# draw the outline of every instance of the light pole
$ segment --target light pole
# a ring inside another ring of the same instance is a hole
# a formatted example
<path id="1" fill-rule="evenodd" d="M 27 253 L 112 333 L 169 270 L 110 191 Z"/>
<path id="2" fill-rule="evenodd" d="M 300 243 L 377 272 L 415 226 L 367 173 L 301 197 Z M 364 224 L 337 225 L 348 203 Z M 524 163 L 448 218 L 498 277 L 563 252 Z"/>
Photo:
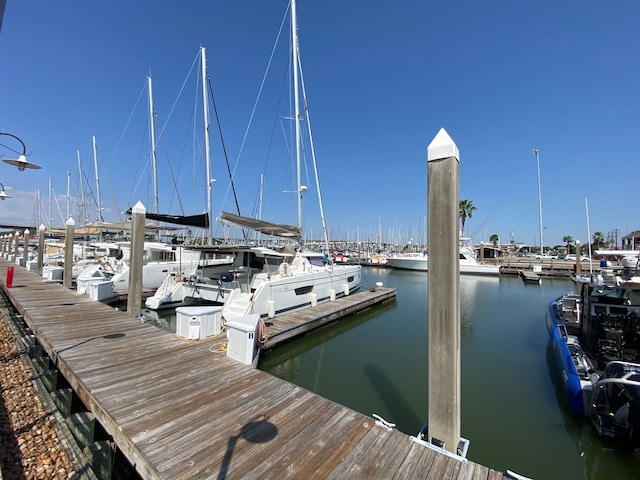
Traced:
<path id="1" fill-rule="evenodd" d="M 26 147 L 23 141 L 18 137 L 12 134 L 4 132 L 0 132 L 0 135 L 4 135 L 9 136 L 17 140 L 21 144 L 22 148 L 22 154 L 6 145 L 0 144 L 6 148 L 16 153 L 20 153 L 18 159 L 2 159 L 5 163 L 16 166 L 19 171 L 23 171 L 28 168 L 31 169 L 40 169 L 40 166 L 29 162 L 26 158 Z"/>
<path id="2" fill-rule="evenodd" d="M 533 148 L 533 152 L 536 158 L 537 166 L 538 191 L 539 215 L 540 239 L 540 255 L 543 255 L 543 232 L 542 209 L 541 191 L 540 174 L 540 170 L 539 153 L 538 149 Z"/>

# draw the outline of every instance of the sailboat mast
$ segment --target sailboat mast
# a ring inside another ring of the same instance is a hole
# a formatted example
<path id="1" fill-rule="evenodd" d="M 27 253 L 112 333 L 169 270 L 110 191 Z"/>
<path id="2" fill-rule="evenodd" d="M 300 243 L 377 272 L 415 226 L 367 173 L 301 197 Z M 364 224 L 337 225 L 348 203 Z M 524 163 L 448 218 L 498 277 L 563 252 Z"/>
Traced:
<path id="1" fill-rule="evenodd" d="M 102 221 L 101 208 L 100 186 L 99 177 L 98 165 L 97 158 L 97 150 L 96 137 L 92 135 L 93 147 L 94 164 L 95 174 L 96 187 L 97 203 L 97 221 Z"/>
<path id="2" fill-rule="evenodd" d="M 97 147 L 96 140 L 95 136 L 92 136 L 93 142 L 93 146 L 94 164 L 96 184 L 97 200 L 97 221 L 102 222 L 101 206 L 100 187 L 98 168 L 97 157 Z M 102 242 L 103 240 L 102 232 L 102 228 L 99 226 L 99 241 Z"/>
<path id="3" fill-rule="evenodd" d="M 84 184 L 83 177 L 83 173 L 81 164 L 80 153 L 77 149 L 77 156 L 79 173 L 80 181 L 80 200 L 81 216 L 82 226 L 86 226 L 87 221 L 86 210 L 85 196 L 83 184 Z"/>
<path id="4" fill-rule="evenodd" d="M 207 234 L 207 244 L 212 244 L 213 240 L 212 202 L 212 187 L 213 181 L 211 176 L 210 153 L 209 130 L 209 114 L 207 90 L 207 77 L 206 54 L 205 46 L 201 46 L 202 78 L 203 100 L 203 110 L 205 130 L 204 132 L 205 140 L 206 177 L 207 185 L 207 213 L 209 217 L 209 230 Z"/>
<path id="5" fill-rule="evenodd" d="M 154 212 L 159 214 L 159 202 L 158 189 L 157 168 L 156 149 L 155 132 L 155 109 L 153 101 L 152 79 L 149 75 L 147 78 L 148 84 L 149 109 L 150 127 L 151 154 L 153 175 L 154 197 Z"/>
<path id="6" fill-rule="evenodd" d="M 298 46 L 296 0 L 291 0 L 291 17 L 292 39 L 292 63 L 293 75 L 295 119 L 296 155 L 297 183 L 297 193 L 298 227 L 302 233 L 302 203 L 301 168 L 301 129 L 300 122 L 301 118 L 299 96 L 299 73 L 298 69 L 299 61 L 298 57 L 299 53 Z"/>
<path id="7" fill-rule="evenodd" d="M 71 172 L 72 171 L 68 170 L 67 179 L 67 204 L 66 219 L 70 218 L 70 213 L 71 203 L 70 192 L 71 176 Z"/>
<path id="8" fill-rule="evenodd" d="M 52 198 L 52 181 L 50 176 L 49 181 L 49 200 L 48 223 L 51 228 L 52 226 Z"/>

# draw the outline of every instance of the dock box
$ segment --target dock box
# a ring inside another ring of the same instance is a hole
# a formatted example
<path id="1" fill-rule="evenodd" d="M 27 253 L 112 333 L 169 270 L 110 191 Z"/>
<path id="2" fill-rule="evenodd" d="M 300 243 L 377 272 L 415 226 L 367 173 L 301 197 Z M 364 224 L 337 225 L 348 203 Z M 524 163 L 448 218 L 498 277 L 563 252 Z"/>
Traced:
<path id="1" fill-rule="evenodd" d="M 257 327 L 260 317 L 257 313 L 248 316 L 226 321 L 228 343 L 227 352 L 227 356 L 246 364 L 252 364 L 257 350 Z"/>
<path id="2" fill-rule="evenodd" d="M 45 279 L 53 281 L 63 281 L 63 276 L 64 268 L 59 266 L 44 266 L 42 275 Z"/>
<path id="3" fill-rule="evenodd" d="M 221 330 L 221 318 L 222 306 L 192 306 L 190 307 L 180 307 L 176 308 L 176 335 L 183 338 L 191 340 L 197 340 L 219 334 Z"/>
<path id="4" fill-rule="evenodd" d="M 98 301 L 102 301 L 114 297 L 113 282 L 111 281 L 104 281 L 91 283 L 87 285 L 87 292 L 90 299 Z"/>

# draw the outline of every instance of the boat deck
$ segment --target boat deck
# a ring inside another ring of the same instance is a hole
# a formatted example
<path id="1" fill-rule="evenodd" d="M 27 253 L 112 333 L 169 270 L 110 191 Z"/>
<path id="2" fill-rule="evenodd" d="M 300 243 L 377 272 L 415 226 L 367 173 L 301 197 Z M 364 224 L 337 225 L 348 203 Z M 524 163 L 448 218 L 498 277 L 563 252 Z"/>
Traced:
<path id="1" fill-rule="evenodd" d="M 5 273 L 10 262 L 0 258 L 0 282 L 7 297 L 34 333 L 38 343 L 51 359 L 51 369 L 56 369 L 63 375 L 87 410 L 92 412 L 118 448 L 144 479 L 233 478 L 351 478 L 403 478 L 498 479 L 509 478 L 497 471 L 469 461 L 463 462 L 415 443 L 406 435 L 396 430 L 387 431 L 372 419 L 287 382 L 228 358 L 221 347 L 226 341 L 225 334 L 199 341 L 187 341 L 56 284 L 43 282 L 41 277 L 15 265 L 12 289 L 5 286 Z"/>

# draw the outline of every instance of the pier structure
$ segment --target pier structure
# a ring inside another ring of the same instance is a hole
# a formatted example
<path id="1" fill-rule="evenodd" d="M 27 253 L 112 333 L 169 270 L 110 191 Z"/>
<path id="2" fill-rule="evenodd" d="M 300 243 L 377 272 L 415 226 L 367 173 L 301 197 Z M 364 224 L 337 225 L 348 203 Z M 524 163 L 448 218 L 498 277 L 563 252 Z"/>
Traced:
<path id="1" fill-rule="evenodd" d="M 499 479 L 508 477 L 497 471 L 470 461 L 460 462 L 412 441 L 409 436 L 370 418 L 290 383 L 228 358 L 223 347 L 227 339 L 224 334 L 196 341 L 188 341 L 51 282 L 16 265 L 11 289 L 6 286 L 4 273 L 13 263 L 0 258 L 0 286 L 24 326 L 30 351 L 41 368 L 40 377 L 51 379 L 52 394 L 80 427 L 87 425 L 85 441 L 90 443 L 93 430 L 99 425 L 108 437 L 107 444 L 122 455 L 143 479 L 221 478 L 351 478 L 399 478 Z M 343 300 L 353 301 L 357 294 Z"/>

